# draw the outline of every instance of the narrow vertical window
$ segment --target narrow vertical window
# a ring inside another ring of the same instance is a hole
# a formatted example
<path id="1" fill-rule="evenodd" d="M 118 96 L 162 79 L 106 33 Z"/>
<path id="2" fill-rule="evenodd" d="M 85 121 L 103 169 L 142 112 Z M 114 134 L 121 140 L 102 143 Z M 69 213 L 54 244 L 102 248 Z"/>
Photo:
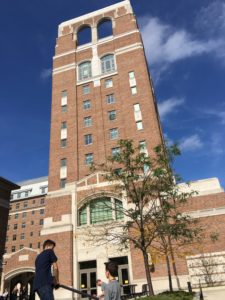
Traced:
<path id="1" fill-rule="evenodd" d="M 105 88 L 109 88 L 113 87 L 113 83 L 112 79 L 106 79 L 105 82 Z"/>
<path id="2" fill-rule="evenodd" d="M 67 110 L 67 91 L 62 91 L 61 96 L 61 110 L 62 112 L 66 112 Z"/>

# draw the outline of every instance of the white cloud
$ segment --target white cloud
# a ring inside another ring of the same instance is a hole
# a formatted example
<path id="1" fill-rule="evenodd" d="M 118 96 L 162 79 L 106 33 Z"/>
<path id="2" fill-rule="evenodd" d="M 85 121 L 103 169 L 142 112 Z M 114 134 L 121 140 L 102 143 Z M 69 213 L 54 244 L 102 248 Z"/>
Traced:
<path id="1" fill-rule="evenodd" d="M 158 18 L 154 17 L 142 17 L 140 20 L 141 30 L 147 58 L 151 66 L 152 66 L 153 76 L 156 81 L 160 78 L 161 73 L 168 69 L 171 64 L 180 60 L 189 58 L 195 56 L 212 53 L 219 57 L 225 57 L 225 53 L 224 49 L 225 45 L 224 35 L 214 38 L 214 36 L 206 39 L 198 39 L 194 37 L 191 33 L 184 29 L 178 29 L 168 24 L 161 22 Z"/>
<path id="2" fill-rule="evenodd" d="M 43 79 L 44 80 L 49 78 L 50 76 L 51 78 L 52 70 L 50 68 L 48 69 L 44 69 L 42 70 L 40 75 L 41 79 Z"/>
<path id="3" fill-rule="evenodd" d="M 203 113 L 210 116 L 215 116 L 220 121 L 222 125 L 225 125 L 225 111 L 223 110 L 218 110 L 209 109 L 205 110 L 202 110 L 202 114 Z"/>
<path id="4" fill-rule="evenodd" d="M 203 147 L 203 143 L 200 138 L 197 134 L 195 134 L 181 140 L 180 145 L 179 143 L 179 148 L 183 151 L 194 151 L 202 148 Z"/>
<path id="5" fill-rule="evenodd" d="M 224 142 L 224 135 L 220 133 L 213 133 L 211 137 L 211 150 L 214 155 L 223 155 L 225 151 Z"/>
<path id="6" fill-rule="evenodd" d="M 160 114 L 161 119 L 164 119 L 167 115 L 176 111 L 178 107 L 183 105 L 185 101 L 184 98 L 177 98 L 173 97 L 158 103 L 159 114 Z"/>

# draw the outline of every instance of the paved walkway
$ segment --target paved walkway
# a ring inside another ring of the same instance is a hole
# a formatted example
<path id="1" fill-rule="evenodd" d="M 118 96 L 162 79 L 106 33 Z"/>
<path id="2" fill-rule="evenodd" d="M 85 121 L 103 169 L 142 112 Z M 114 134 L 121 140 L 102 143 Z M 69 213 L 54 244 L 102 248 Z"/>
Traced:
<path id="1" fill-rule="evenodd" d="M 203 288 L 203 292 L 204 300 L 225 300 L 225 287 L 217 287 L 213 288 Z M 197 300 L 199 300 L 199 294 L 197 290 L 197 294 L 195 298 Z"/>

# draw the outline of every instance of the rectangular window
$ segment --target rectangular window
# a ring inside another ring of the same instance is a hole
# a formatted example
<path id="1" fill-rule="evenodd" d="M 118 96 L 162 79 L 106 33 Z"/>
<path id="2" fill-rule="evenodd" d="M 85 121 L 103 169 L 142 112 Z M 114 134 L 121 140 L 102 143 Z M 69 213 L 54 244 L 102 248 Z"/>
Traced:
<path id="1" fill-rule="evenodd" d="M 61 108 L 62 113 L 63 112 L 67 112 L 67 105 L 62 105 Z"/>
<path id="2" fill-rule="evenodd" d="M 67 103 L 67 91 L 65 90 L 61 92 L 61 105 L 66 105 Z"/>
<path id="3" fill-rule="evenodd" d="M 106 100 L 107 104 L 110 104 L 115 103 L 115 99 L 114 94 L 111 94 L 106 96 Z"/>
<path id="4" fill-rule="evenodd" d="M 32 219 L 31 224 L 32 225 L 34 225 L 34 221 Z"/>
<path id="5" fill-rule="evenodd" d="M 109 88 L 113 87 L 113 80 L 111 79 L 106 79 L 105 82 L 105 88 Z"/>
<path id="6" fill-rule="evenodd" d="M 64 158 L 62 160 L 61 158 L 60 164 L 61 168 L 64 167 L 68 166 L 67 165 L 67 160 L 68 159 Z"/>
<path id="7" fill-rule="evenodd" d="M 36 214 L 35 213 L 34 209 L 32 212 L 32 215 Z"/>
<path id="8" fill-rule="evenodd" d="M 85 145 L 89 145 L 92 144 L 92 134 L 88 134 L 84 136 L 84 143 Z"/>
<path id="9" fill-rule="evenodd" d="M 18 219 L 18 214 L 15 214 L 15 219 Z"/>
<path id="10" fill-rule="evenodd" d="M 139 144 L 140 150 L 146 150 L 146 141 L 140 141 Z"/>
<path id="11" fill-rule="evenodd" d="M 44 204 L 45 203 L 45 199 L 43 198 L 41 198 L 40 203 L 40 204 Z"/>
<path id="12" fill-rule="evenodd" d="M 93 153 L 89 153 L 85 155 L 85 164 L 88 165 L 92 164 L 93 162 Z"/>
<path id="13" fill-rule="evenodd" d="M 12 240 L 15 241 L 17 237 L 14 233 Z"/>
<path id="14" fill-rule="evenodd" d="M 117 119 L 116 118 L 116 110 L 113 110 L 108 112 L 108 117 L 110 121 Z"/>
<path id="15" fill-rule="evenodd" d="M 92 126 L 92 119 L 89 115 L 89 117 L 85 117 L 84 120 L 84 127 L 88 127 Z"/>
<path id="16" fill-rule="evenodd" d="M 118 137 L 118 128 L 112 128 L 112 130 L 111 128 L 109 132 L 110 134 L 110 139 L 112 140 L 113 139 L 117 139 Z"/>
<path id="17" fill-rule="evenodd" d="M 137 94 L 137 87 L 135 86 L 133 87 L 131 87 L 131 94 L 133 95 Z"/>
<path id="18" fill-rule="evenodd" d="M 18 224 L 14 224 L 13 230 L 14 229 L 15 231 L 18 227 Z"/>
<path id="19" fill-rule="evenodd" d="M 134 110 L 135 112 L 139 112 L 140 110 L 140 104 L 136 103 L 138 104 L 134 104 Z"/>
<path id="20" fill-rule="evenodd" d="M 67 139 L 62 139 L 61 142 L 61 148 L 65 148 L 67 145 Z"/>
<path id="21" fill-rule="evenodd" d="M 83 109 L 86 110 L 90 109 L 91 107 L 91 101 L 90 100 L 87 100 L 83 101 Z"/>
<path id="22" fill-rule="evenodd" d="M 44 209 L 40 209 L 40 215 L 43 215 L 44 213 Z"/>
<path id="23" fill-rule="evenodd" d="M 21 226 L 22 228 L 26 228 L 26 223 L 24 221 Z"/>
<path id="24" fill-rule="evenodd" d="M 16 251 L 16 247 L 14 246 L 12 246 L 11 251 L 11 252 L 15 252 Z"/>
<path id="25" fill-rule="evenodd" d="M 16 209 L 19 209 L 20 205 L 18 202 L 16 205 Z"/>
<path id="26" fill-rule="evenodd" d="M 60 188 L 65 188 L 66 182 L 66 178 L 62 178 L 64 179 L 60 179 Z"/>
<path id="27" fill-rule="evenodd" d="M 33 236 L 33 232 L 30 232 L 30 236 L 32 237 Z"/>
<path id="28" fill-rule="evenodd" d="M 61 129 L 67 129 L 67 121 L 66 123 L 65 121 L 61 123 Z"/>
<path id="29" fill-rule="evenodd" d="M 21 244 L 20 246 L 20 250 L 24 248 L 24 245 Z"/>
<path id="30" fill-rule="evenodd" d="M 43 225 L 44 221 L 43 223 L 43 219 L 40 219 L 39 224 L 42 225 Z"/>
<path id="31" fill-rule="evenodd" d="M 23 207 L 26 208 L 28 207 L 28 202 L 24 202 Z"/>
<path id="32" fill-rule="evenodd" d="M 87 206 L 84 207 L 84 208 L 79 211 L 79 225 L 81 226 L 87 224 Z"/>
<path id="33" fill-rule="evenodd" d="M 23 233 L 21 233 L 20 238 L 22 240 L 26 239 L 25 238 L 25 234 Z"/>
<path id="34" fill-rule="evenodd" d="M 28 213 L 24 212 L 22 214 L 22 218 L 26 218 L 27 214 Z"/>
<path id="35" fill-rule="evenodd" d="M 37 246 L 39 250 L 40 248 L 40 242 L 38 242 L 38 246 Z"/>
<path id="36" fill-rule="evenodd" d="M 143 125 L 142 121 L 138 121 L 137 123 L 136 121 L 137 130 L 142 130 L 143 129 Z"/>
<path id="37" fill-rule="evenodd" d="M 32 248 L 32 243 L 30 243 L 29 246 L 29 248 Z"/>
<path id="38" fill-rule="evenodd" d="M 88 85 L 86 85 L 82 87 L 83 95 L 89 94 L 90 92 L 90 86 Z"/>
<path id="39" fill-rule="evenodd" d="M 115 156 L 120 153 L 120 148 L 118 147 L 114 147 L 116 148 L 112 148 L 112 156 Z"/>
<path id="40" fill-rule="evenodd" d="M 129 79 L 134 79 L 135 78 L 135 74 L 132 70 L 130 73 L 129 71 Z"/>

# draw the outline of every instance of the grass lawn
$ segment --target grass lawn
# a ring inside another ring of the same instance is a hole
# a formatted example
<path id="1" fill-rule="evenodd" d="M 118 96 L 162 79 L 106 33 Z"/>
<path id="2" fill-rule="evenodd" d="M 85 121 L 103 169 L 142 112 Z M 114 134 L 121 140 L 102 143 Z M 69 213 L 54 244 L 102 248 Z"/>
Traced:
<path id="1" fill-rule="evenodd" d="M 164 292 L 159 294 L 155 296 L 141 298 L 141 300 L 192 300 L 194 297 L 194 293 L 191 294 L 187 292 L 183 291 L 177 291 L 172 293 L 170 292 Z"/>

